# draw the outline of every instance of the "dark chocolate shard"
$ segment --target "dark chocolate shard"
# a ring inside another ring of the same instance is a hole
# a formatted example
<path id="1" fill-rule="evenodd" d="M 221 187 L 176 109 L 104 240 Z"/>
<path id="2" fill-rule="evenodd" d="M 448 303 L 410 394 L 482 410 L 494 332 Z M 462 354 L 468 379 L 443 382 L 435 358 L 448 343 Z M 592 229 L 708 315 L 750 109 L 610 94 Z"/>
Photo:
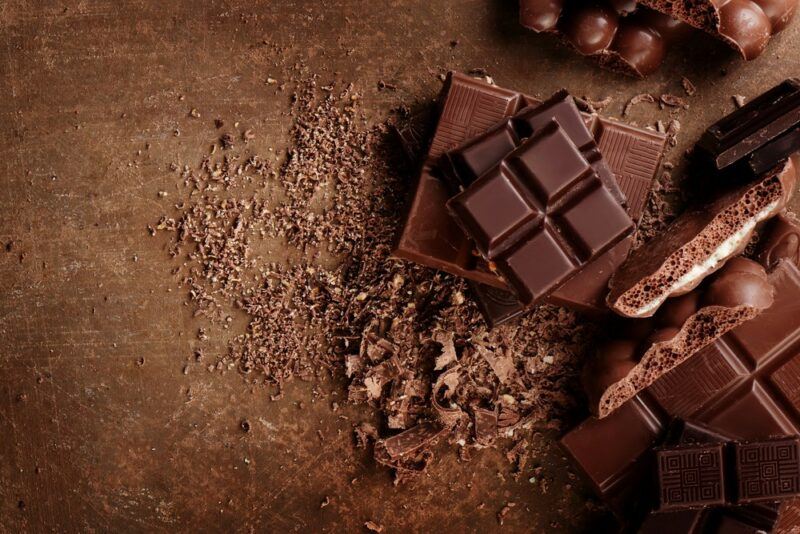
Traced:
<path id="1" fill-rule="evenodd" d="M 612 277 L 607 302 L 612 309 L 623 316 L 638 318 L 653 316 L 667 298 L 684 294 L 692 290 L 707 276 L 722 266 L 727 259 L 742 252 L 752 236 L 757 225 L 780 212 L 793 194 L 796 181 L 796 166 L 790 158 L 755 183 L 740 187 L 722 196 L 709 205 L 696 208 L 681 215 L 661 234 L 632 252 Z"/>
<path id="2" fill-rule="evenodd" d="M 753 175 L 757 176 L 771 169 L 778 162 L 792 155 L 800 148 L 800 81 L 792 77 L 772 88 L 712 125 L 704 132 L 696 146 L 694 156 L 699 161 L 714 170 L 719 171 L 731 170 L 731 174 Z"/>
<path id="3" fill-rule="evenodd" d="M 640 3 L 684 22 L 717 37 L 738 51 L 744 59 L 750 60 L 759 56 L 766 47 L 772 36 L 784 29 L 793 18 L 797 5 L 797 0 L 640 0 Z"/>
<path id="4" fill-rule="evenodd" d="M 485 258 L 491 262 L 512 288 L 525 306 L 531 306 L 549 295 L 591 261 L 631 234 L 634 228 L 631 219 L 558 122 L 552 121 L 525 141 L 496 167 L 481 177 L 447 203 L 448 208 Z"/>
<path id="5" fill-rule="evenodd" d="M 434 422 L 424 422 L 391 437 L 376 441 L 374 451 L 375 461 L 402 472 L 420 472 L 425 469 L 432 456 L 428 448 L 432 443 L 445 433 L 446 428 Z"/>
<path id="6" fill-rule="evenodd" d="M 578 109 L 572 96 L 565 90 L 561 90 L 542 103 L 526 107 L 511 118 L 486 132 L 473 138 L 459 147 L 444 154 L 439 166 L 453 183 L 455 190 L 466 188 L 482 175 L 489 171 L 514 150 L 525 140 L 554 120 L 559 123 L 568 137 L 594 169 L 598 177 L 620 204 L 626 205 L 625 195 L 619 187 L 613 173 L 603 158 L 590 128 L 594 128 L 597 117 L 592 115 L 582 116 Z"/>

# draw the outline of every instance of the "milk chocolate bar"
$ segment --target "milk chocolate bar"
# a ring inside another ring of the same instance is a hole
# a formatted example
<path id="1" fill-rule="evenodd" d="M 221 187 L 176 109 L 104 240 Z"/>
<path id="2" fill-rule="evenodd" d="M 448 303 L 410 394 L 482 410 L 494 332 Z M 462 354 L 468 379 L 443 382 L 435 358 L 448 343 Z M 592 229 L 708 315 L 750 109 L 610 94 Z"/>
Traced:
<path id="1" fill-rule="evenodd" d="M 797 5 L 797 0 L 639 0 L 640 3 L 704 31 L 719 38 L 738 51 L 745 60 L 750 60 L 759 56 L 766 47 L 772 36 L 783 30 L 792 21 Z"/>
<path id="2" fill-rule="evenodd" d="M 641 78 L 653 72 L 660 66 L 670 42 L 685 30 L 685 25 L 672 18 L 646 8 L 637 7 L 635 2 L 615 1 L 586 2 L 578 0 L 543 1 L 539 0 L 520 0 L 520 24 L 538 33 L 551 33 L 556 35 L 582 55 L 594 58 L 604 68 Z"/>
<path id="3" fill-rule="evenodd" d="M 701 165 L 700 172 L 707 170 L 725 173 L 725 179 L 735 179 L 737 175 L 748 178 L 762 174 L 774 166 L 775 162 L 790 156 L 800 149 L 800 80 L 792 78 L 784 81 L 730 114 L 708 128 L 701 137 L 694 150 L 694 159 Z"/>
<path id="4" fill-rule="evenodd" d="M 779 435 L 797 435 L 800 430 L 800 315 L 796 311 L 800 296 L 800 269 L 791 261 L 782 258 L 767 276 L 775 289 L 775 303 L 758 316 L 726 334 L 662 377 L 606 418 L 590 418 L 564 436 L 560 442 L 603 499 L 618 514 L 624 516 L 637 508 L 637 503 L 652 498 L 649 494 L 643 495 L 640 488 L 651 484 L 654 458 L 652 447 L 662 440 L 670 417 L 677 417 L 698 421 L 737 439 L 757 440 Z"/>
<path id="5" fill-rule="evenodd" d="M 629 216 L 559 122 L 552 120 L 523 142 L 496 167 L 479 178 L 447 203 L 448 208 L 485 258 L 491 262 L 510 285 L 525 306 L 530 306 L 542 300 L 592 260 L 632 233 L 634 226 Z"/>
<path id="6" fill-rule="evenodd" d="M 756 262 L 742 257 L 738 257 L 731 260 L 706 283 L 687 294 L 670 300 L 660 310 L 654 320 L 634 320 L 620 321 L 616 328 L 616 336 L 599 347 L 595 358 L 588 362 L 583 373 L 584 382 L 592 405 L 599 417 L 605 417 L 663 375 L 681 364 L 701 349 L 732 329 L 756 316 L 773 304 L 774 293 L 764 268 Z"/>
<path id="7" fill-rule="evenodd" d="M 709 205 L 700 206 L 681 215 L 662 233 L 631 253 L 612 277 L 609 284 L 608 306 L 623 316 L 638 318 L 653 316 L 667 298 L 682 295 L 692 290 L 707 276 L 723 265 L 725 261 L 741 252 L 750 240 L 757 225 L 778 213 L 786 204 L 794 192 L 796 177 L 796 166 L 790 158 L 755 182 L 739 187 L 725 194 Z"/>
<path id="8" fill-rule="evenodd" d="M 535 98 L 494 86 L 458 73 L 450 73 L 443 89 L 442 109 L 429 151 L 411 200 L 406 220 L 394 252 L 395 256 L 406 259 L 484 284 L 506 290 L 509 286 L 488 269 L 484 261 L 473 252 L 473 245 L 446 211 L 445 204 L 451 195 L 449 188 L 437 174 L 434 165 L 445 152 L 455 148 L 470 138 L 486 131 L 525 107 L 538 102 Z M 627 125 L 610 119 L 599 118 L 590 120 L 592 134 L 628 201 L 629 212 L 637 219 L 644 206 L 665 147 L 665 136 L 656 132 Z M 618 244 L 612 257 L 610 250 L 551 295 L 550 299 L 556 304 L 600 312 L 606 309 L 603 301 L 610 272 L 628 252 Z M 597 276 L 593 274 L 592 264 L 597 266 Z"/>

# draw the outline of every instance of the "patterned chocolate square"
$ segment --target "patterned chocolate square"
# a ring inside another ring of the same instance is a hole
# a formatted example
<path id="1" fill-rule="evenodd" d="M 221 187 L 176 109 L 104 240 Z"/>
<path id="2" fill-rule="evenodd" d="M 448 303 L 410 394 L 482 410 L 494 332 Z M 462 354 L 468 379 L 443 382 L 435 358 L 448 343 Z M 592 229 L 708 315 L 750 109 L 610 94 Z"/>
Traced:
<path id="1" fill-rule="evenodd" d="M 701 507 L 725 503 L 725 490 L 723 466 L 723 444 L 710 445 L 658 451 L 658 466 L 661 510 Z"/>
<path id="2" fill-rule="evenodd" d="M 736 444 L 736 468 L 738 475 L 738 503 L 778 500 L 800 493 L 800 442 L 796 437 L 778 440 Z"/>

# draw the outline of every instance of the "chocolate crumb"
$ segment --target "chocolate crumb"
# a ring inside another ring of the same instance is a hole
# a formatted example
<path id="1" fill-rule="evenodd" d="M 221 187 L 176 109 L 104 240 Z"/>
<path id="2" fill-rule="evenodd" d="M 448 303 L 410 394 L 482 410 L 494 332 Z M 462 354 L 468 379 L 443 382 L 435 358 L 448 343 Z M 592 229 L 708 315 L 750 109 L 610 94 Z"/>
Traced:
<path id="1" fill-rule="evenodd" d="M 643 103 L 655 103 L 656 101 L 655 97 L 651 94 L 646 93 L 642 93 L 634 96 L 626 103 L 623 109 L 622 115 L 627 116 L 632 108 L 636 105 Z"/>
<path id="2" fill-rule="evenodd" d="M 686 77 L 682 77 L 681 82 L 683 88 L 685 92 L 688 96 L 694 96 L 696 93 L 696 86 Z"/>
<path id="3" fill-rule="evenodd" d="M 735 95 L 731 97 L 737 109 L 741 108 L 745 105 L 746 101 L 745 97 L 741 95 Z"/>

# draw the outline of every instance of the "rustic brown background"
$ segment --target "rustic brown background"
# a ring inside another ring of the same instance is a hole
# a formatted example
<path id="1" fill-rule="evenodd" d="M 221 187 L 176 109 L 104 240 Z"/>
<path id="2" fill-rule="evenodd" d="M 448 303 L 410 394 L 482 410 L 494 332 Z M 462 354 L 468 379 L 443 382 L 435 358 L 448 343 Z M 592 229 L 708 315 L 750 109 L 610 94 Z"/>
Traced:
<path id="1" fill-rule="evenodd" d="M 283 400 L 270 402 L 266 390 L 250 386 L 236 373 L 207 373 L 201 365 L 185 368 L 198 328 L 170 272 L 165 236 L 150 237 L 146 230 L 175 198 L 175 175 L 166 170 L 170 162 L 196 163 L 215 137 L 213 117 L 236 121 L 256 132 L 254 151 L 281 150 L 290 122 L 287 95 L 264 83 L 268 76 L 280 77 L 287 64 L 301 60 L 324 81 L 336 73 L 363 91 L 366 111 L 377 121 L 393 106 L 431 101 L 441 85 L 437 75 L 449 69 L 485 68 L 499 84 L 544 95 L 564 85 L 578 95 L 615 98 L 607 112 L 618 115 L 628 97 L 641 92 L 681 94 L 680 78 L 687 75 L 699 88 L 689 111 L 679 114 L 684 129 L 670 159 L 675 161 L 705 125 L 732 109 L 731 94 L 750 96 L 799 71 L 800 24 L 778 37 L 761 59 L 746 65 L 712 39 L 698 35 L 673 50 L 659 74 L 640 82 L 603 72 L 545 38 L 518 28 L 513 0 L 159 1 L 84 0 L 71 2 L 10 0 L 0 3 L 0 243 L 0 402 L 0 531 L 355 530 L 370 519 L 392 530 L 484 531 L 498 527 L 495 515 L 507 501 L 517 503 L 506 518 L 506 531 L 580 531 L 604 516 L 585 507 L 587 491 L 568 477 L 568 464 L 557 450 L 533 461 L 550 481 L 546 495 L 524 475 L 515 482 L 502 455 L 484 450 L 464 464 L 444 448 L 429 475 L 410 486 L 393 488 L 389 474 L 352 446 L 352 422 L 370 419 L 370 411 L 346 408 L 333 413 L 331 403 L 342 397 L 342 383 L 291 383 Z M 669 111 L 643 104 L 630 117 L 644 125 L 669 119 Z M 379 79 L 397 85 L 397 91 L 377 91 Z M 249 435 L 238 427 L 243 417 L 252 423 Z M 156 195 L 162 189 L 174 195 L 164 200 Z M 189 117 L 191 107 L 201 112 L 201 119 Z"/>

